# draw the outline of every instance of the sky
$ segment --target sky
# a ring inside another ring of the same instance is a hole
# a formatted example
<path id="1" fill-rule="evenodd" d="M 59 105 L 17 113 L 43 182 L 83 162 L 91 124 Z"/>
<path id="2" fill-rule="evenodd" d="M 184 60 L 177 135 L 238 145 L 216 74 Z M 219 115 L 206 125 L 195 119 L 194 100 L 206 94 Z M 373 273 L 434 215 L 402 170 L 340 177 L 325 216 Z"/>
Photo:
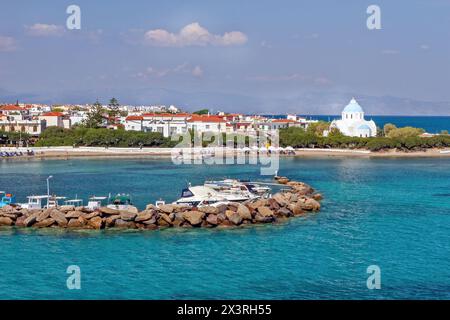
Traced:
<path id="1" fill-rule="evenodd" d="M 450 0 L 368 1 L 363 0 L 267 1 L 217 0 L 165 1 L 47 0 L 33 1 L 2 1 L 0 13 L 0 102 L 9 103 L 13 102 L 76 103 L 90 103 L 98 99 L 103 102 L 114 96 L 123 104 L 175 104 L 189 110 L 206 107 L 215 110 L 262 113 L 337 114 L 354 95 L 371 114 L 413 114 L 436 115 L 450 114 Z M 79 5 L 81 12 L 81 30 L 69 30 L 66 26 L 68 5 Z M 368 5 L 377 4 L 381 11 L 381 29 L 371 30 L 367 29 Z"/>

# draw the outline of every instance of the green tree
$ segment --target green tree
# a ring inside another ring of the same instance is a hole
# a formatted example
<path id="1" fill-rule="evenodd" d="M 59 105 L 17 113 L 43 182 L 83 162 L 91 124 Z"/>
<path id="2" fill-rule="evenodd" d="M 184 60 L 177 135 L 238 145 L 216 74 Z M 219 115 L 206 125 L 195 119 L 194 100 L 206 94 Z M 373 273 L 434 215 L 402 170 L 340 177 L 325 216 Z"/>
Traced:
<path id="1" fill-rule="evenodd" d="M 208 114 L 209 113 L 209 109 L 203 109 L 193 112 L 193 114 L 202 115 Z"/>
<path id="2" fill-rule="evenodd" d="M 402 128 L 397 128 L 389 130 L 387 137 L 394 139 L 399 138 L 417 137 L 426 131 L 423 130 L 423 129 L 411 127 L 404 127 Z"/>
<path id="3" fill-rule="evenodd" d="M 83 121 L 83 125 L 88 128 L 98 128 L 102 126 L 103 122 L 103 115 L 105 111 L 99 101 L 97 100 L 93 105 L 87 116 L 87 118 Z"/>
<path id="4" fill-rule="evenodd" d="M 397 128 L 394 124 L 390 123 L 386 123 L 388 124 L 385 124 L 383 129 L 385 137 L 386 136 L 388 136 L 391 131 L 397 129 Z"/>
<path id="5" fill-rule="evenodd" d="M 307 133 L 316 135 L 317 136 L 323 136 L 323 132 L 326 130 L 329 130 L 330 124 L 329 122 L 321 121 L 317 121 L 319 122 L 309 124 L 306 131 Z"/>

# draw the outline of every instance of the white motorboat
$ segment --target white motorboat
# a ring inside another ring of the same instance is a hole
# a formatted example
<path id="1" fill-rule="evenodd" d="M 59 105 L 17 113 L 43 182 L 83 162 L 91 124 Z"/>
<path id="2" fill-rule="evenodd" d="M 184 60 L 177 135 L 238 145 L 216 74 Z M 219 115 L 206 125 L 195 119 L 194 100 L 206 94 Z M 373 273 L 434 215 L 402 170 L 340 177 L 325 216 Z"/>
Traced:
<path id="1" fill-rule="evenodd" d="M 266 186 L 262 186 L 259 184 L 245 181 L 241 181 L 236 179 L 224 179 L 226 180 L 212 181 L 206 181 L 204 185 L 218 191 L 225 192 L 237 192 L 248 193 L 252 195 L 264 196 L 271 192 L 271 188 Z"/>
<path id="2" fill-rule="evenodd" d="M 220 203 L 235 202 L 243 202 L 252 198 L 249 194 L 239 193 L 223 192 L 217 191 L 212 188 L 205 186 L 191 186 L 187 188 L 182 190 L 181 198 L 174 202 L 176 204 L 187 204 L 193 206 L 203 206 L 212 205 Z"/>

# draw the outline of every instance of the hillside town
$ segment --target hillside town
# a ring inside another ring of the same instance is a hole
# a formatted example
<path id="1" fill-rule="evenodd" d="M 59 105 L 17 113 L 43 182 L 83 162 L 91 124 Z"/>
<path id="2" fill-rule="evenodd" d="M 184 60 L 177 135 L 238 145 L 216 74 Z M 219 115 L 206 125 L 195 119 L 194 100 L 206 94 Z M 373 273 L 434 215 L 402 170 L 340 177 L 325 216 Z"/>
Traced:
<path id="1" fill-rule="evenodd" d="M 47 127 L 58 127 L 66 129 L 70 129 L 75 126 L 83 124 L 87 121 L 90 115 L 100 110 L 102 119 L 100 127 L 107 128 L 112 130 L 123 129 L 127 131 L 152 132 L 159 132 L 165 137 L 169 137 L 174 134 L 182 134 L 190 130 L 201 132 L 250 134 L 263 130 L 270 130 L 294 127 L 300 127 L 306 129 L 309 124 L 318 121 L 305 119 L 292 114 L 282 119 L 274 119 L 259 115 L 249 115 L 234 113 L 217 112 L 211 115 L 206 109 L 196 113 L 186 113 L 174 105 L 166 106 L 162 105 L 146 106 L 120 106 L 114 98 L 111 104 L 105 105 L 96 104 L 88 105 L 58 105 L 52 106 L 40 104 L 27 104 L 21 103 L 0 105 L 0 132 L 21 132 L 37 138 Z"/>

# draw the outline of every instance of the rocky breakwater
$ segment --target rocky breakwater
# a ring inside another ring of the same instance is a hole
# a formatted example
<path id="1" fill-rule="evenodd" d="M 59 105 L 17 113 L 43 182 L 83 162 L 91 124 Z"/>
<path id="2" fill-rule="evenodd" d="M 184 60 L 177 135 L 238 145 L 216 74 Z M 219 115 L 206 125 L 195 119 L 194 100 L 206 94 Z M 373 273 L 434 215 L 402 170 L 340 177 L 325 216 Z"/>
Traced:
<path id="1" fill-rule="evenodd" d="M 266 199 L 258 199 L 242 203 L 232 203 L 194 208 L 184 205 L 169 204 L 157 206 L 149 204 L 144 211 L 139 212 L 137 208 L 131 207 L 125 211 L 103 207 L 96 210 L 90 210 L 85 207 L 63 206 L 55 208 L 36 210 L 29 210 L 14 206 L 5 206 L 0 211 L 0 226 L 6 226 L 42 228 L 93 229 L 104 229 L 117 228 L 151 230 L 162 228 L 179 227 L 185 228 L 202 227 L 210 228 L 219 227 L 230 227 L 244 225 L 279 222 L 289 218 L 319 211 L 322 196 L 314 191 L 312 187 L 302 182 L 292 181 L 285 177 L 276 177 L 277 182 L 286 186 L 283 190 Z"/>

